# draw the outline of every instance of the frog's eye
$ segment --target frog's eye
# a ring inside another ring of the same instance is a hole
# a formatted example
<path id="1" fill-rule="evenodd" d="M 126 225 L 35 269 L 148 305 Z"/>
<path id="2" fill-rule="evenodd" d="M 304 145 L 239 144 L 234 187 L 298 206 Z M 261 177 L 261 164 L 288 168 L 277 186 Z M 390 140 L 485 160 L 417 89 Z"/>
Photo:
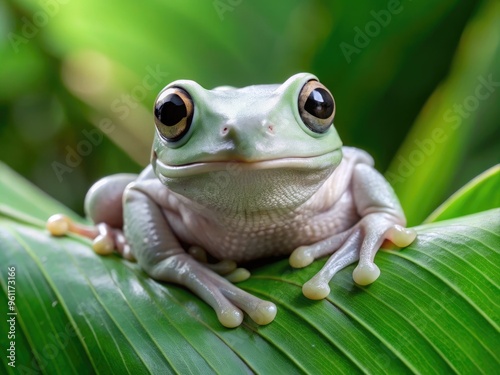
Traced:
<path id="1" fill-rule="evenodd" d="M 298 107 L 301 118 L 305 125 L 311 130 L 316 133 L 324 133 L 330 128 L 333 122 L 335 111 L 335 104 L 333 96 L 326 87 L 317 81 L 311 80 L 304 85 L 299 95 L 298 102 Z"/>
<path id="2" fill-rule="evenodd" d="M 156 126 L 161 135 L 168 141 L 176 141 L 183 137 L 186 134 L 190 127 L 194 112 L 193 102 L 190 95 L 184 90 L 180 88 L 174 87 L 161 92 L 156 100 L 154 107 L 155 123 Z"/>

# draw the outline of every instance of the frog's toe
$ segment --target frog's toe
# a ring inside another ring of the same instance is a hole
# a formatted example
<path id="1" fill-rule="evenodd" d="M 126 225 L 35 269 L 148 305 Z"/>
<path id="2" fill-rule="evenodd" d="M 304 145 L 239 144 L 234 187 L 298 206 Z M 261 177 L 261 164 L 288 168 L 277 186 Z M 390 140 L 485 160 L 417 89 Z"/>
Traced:
<path id="1" fill-rule="evenodd" d="M 398 224 L 394 223 L 395 219 L 389 215 L 384 213 L 374 213 L 364 218 L 361 222 L 358 229 L 363 235 L 363 241 L 359 251 L 359 263 L 353 272 L 353 280 L 360 285 L 367 285 L 373 283 L 380 275 L 380 269 L 375 265 L 374 260 L 375 256 L 385 239 L 389 240 L 399 247 L 403 247 L 407 246 L 415 240 L 417 234 L 415 230 L 410 228 L 406 228 Z"/>
<path id="2" fill-rule="evenodd" d="M 109 255 L 115 250 L 126 259 L 134 261 L 134 257 L 129 246 L 127 244 L 123 232 L 119 229 L 111 228 L 107 223 L 101 223 L 94 226 L 89 226 L 75 222 L 65 215 L 57 214 L 49 218 L 46 225 L 47 230 L 54 236 L 63 236 L 69 233 L 74 233 L 88 238 L 92 240 L 92 247 L 95 252 L 100 255 Z"/>
<path id="3" fill-rule="evenodd" d="M 255 321 L 258 325 L 264 325 L 268 324 L 273 321 L 277 313 L 277 309 L 276 305 L 270 302 L 266 301 L 262 301 L 256 305 L 252 310 L 248 312 L 251 319 Z"/>
<path id="4" fill-rule="evenodd" d="M 352 276 L 355 283 L 361 285 L 367 285 L 373 283 L 380 275 L 380 270 L 376 264 L 372 263 L 365 264 L 359 264 L 354 270 Z"/>
<path id="5" fill-rule="evenodd" d="M 119 254 L 123 256 L 126 255 L 130 258 L 132 254 L 130 254 L 130 249 L 128 249 L 125 239 L 121 230 L 115 229 L 105 223 L 101 223 L 96 226 L 99 234 L 94 238 L 93 243 L 93 248 L 96 253 L 100 255 L 108 255 L 113 253 L 115 248 Z"/>
<path id="6" fill-rule="evenodd" d="M 237 327 L 242 324 L 243 318 L 243 313 L 238 309 L 231 306 L 230 308 L 216 310 L 216 312 L 219 322 L 224 326 L 228 328 L 233 328 Z"/>
<path id="7" fill-rule="evenodd" d="M 266 325 L 273 321 L 277 312 L 277 308 L 275 304 L 271 302 L 263 300 L 248 293 L 229 283 L 226 285 L 221 285 L 221 291 L 226 298 L 236 306 L 248 314 L 251 319 L 260 325 Z"/>
<path id="8" fill-rule="evenodd" d="M 222 308 L 215 307 L 218 318 L 222 325 L 229 328 L 233 328 L 238 326 L 242 323 L 243 315 L 242 310 L 256 323 L 260 325 L 266 325 L 273 321 L 276 315 L 277 311 L 276 305 L 271 302 L 265 301 L 236 288 L 238 290 L 228 293 L 223 291 L 223 294 L 232 305 Z"/>
<path id="9" fill-rule="evenodd" d="M 295 268 L 302 268 L 307 266 L 313 262 L 314 260 L 331 254 L 341 247 L 352 232 L 352 230 L 349 230 L 335 235 L 324 240 L 311 245 L 301 246 L 294 250 L 290 256 L 289 261 L 291 266 Z"/>
<path id="10" fill-rule="evenodd" d="M 308 298 L 316 300 L 326 298 L 330 292 L 330 288 L 328 284 L 335 274 L 342 269 L 360 259 L 358 250 L 361 244 L 361 235 L 359 231 L 354 231 L 345 241 L 339 249 L 330 257 L 322 268 L 312 279 L 305 283 L 302 289 L 304 295 Z"/>
<path id="11" fill-rule="evenodd" d="M 268 324 L 274 320 L 277 312 L 277 308 L 273 303 L 266 301 L 259 301 L 257 304 L 249 308 L 245 311 L 256 324 L 263 325 Z M 232 306 L 227 308 L 216 311 L 218 319 L 222 325 L 228 328 L 234 328 L 241 325 L 244 316 L 241 310 L 236 307 Z"/>
<path id="12" fill-rule="evenodd" d="M 315 259 L 314 255 L 314 251 L 309 248 L 311 247 L 305 246 L 301 246 L 293 251 L 290 256 L 289 261 L 290 265 L 294 268 L 302 268 L 307 266 L 312 263 Z"/>
<path id="13" fill-rule="evenodd" d="M 376 253 L 386 238 L 398 246 L 407 246 L 416 238 L 416 232 L 412 229 L 407 229 L 394 223 L 395 219 L 386 213 L 377 213 L 366 216 L 352 229 L 310 246 L 297 249 L 297 255 L 291 259 L 292 265 L 299 264 L 302 259 L 308 261 L 312 258 L 316 258 L 329 252 L 334 252 L 320 271 L 308 283 L 304 284 L 303 293 L 306 297 L 313 299 L 321 299 L 326 297 L 330 291 L 328 283 L 338 271 L 359 260 L 359 262 L 352 275 L 354 282 L 360 285 L 367 285 L 373 283 L 380 275 L 380 269 L 375 265 L 374 260 Z"/>
<path id="14" fill-rule="evenodd" d="M 220 323 L 225 327 L 230 328 L 234 328 L 238 326 L 242 323 L 244 315 L 240 306 L 239 306 L 226 296 L 221 287 L 221 282 L 230 283 L 222 279 L 218 279 L 220 276 L 216 275 L 202 274 L 193 275 L 191 277 L 191 281 L 187 286 L 200 297 L 208 303 L 209 303 L 214 310 Z M 212 277 L 217 276 L 217 278 Z"/>
<path id="15" fill-rule="evenodd" d="M 99 235 L 93 240 L 92 247 L 93 249 L 96 254 L 103 255 L 108 255 L 113 253 L 114 249 L 114 242 L 112 237 L 111 236 L 103 235 Z"/>
<path id="16" fill-rule="evenodd" d="M 162 260 L 158 263 L 152 265 L 145 263 L 141 264 L 153 278 L 159 280 L 176 282 L 187 287 L 205 301 L 214 309 L 221 324 L 231 329 L 241 324 L 244 312 L 259 325 L 267 324 L 273 320 L 276 314 L 276 307 L 273 303 L 263 300 L 248 293 L 237 287 L 223 277 L 206 267 L 185 253 L 179 253 Z"/>
<path id="17" fill-rule="evenodd" d="M 233 283 L 236 283 L 241 282 L 248 279 L 251 275 L 251 274 L 247 269 L 243 268 L 236 268 L 236 269 L 228 274 L 224 275 L 225 278 L 229 281 Z"/>
<path id="18" fill-rule="evenodd" d="M 93 226 L 89 226 L 75 222 L 67 216 L 62 214 L 55 214 L 50 217 L 47 221 L 46 226 L 47 230 L 54 236 L 63 236 L 69 233 L 73 233 L 81 235 L 91 239 L 93 239 L 99 234 L 97 229 Z"/>
<path id="19" fill-rule="evenodd" d="M 386 238 L 399 247 L 405 247 L 410 245 L 415 239 L 417 235 L 416 231 L 412 228 L 406 228 L 400 225 L 395 225 L 390 227 L 386 234 Z"/>
<path id="20" fill-rule="evenodd" d="M 327 281 L 320 277 L 318 278 L 314 278 L 310 280 L 303 285 L 302 290 L 303 294 L 308 298 L 314 300 L 318 300 L 326 298 L 330 293 L 330 288 Z"/>
<path id="21" fill-rule="evenodd" d="M 61 214 L 57 214 L 51 216 L 47 221 L 46 226 L 47 230 L 54 236 L 64 236 L 69 232 L 70 228 L 71 220 L 67 217 Z"/>

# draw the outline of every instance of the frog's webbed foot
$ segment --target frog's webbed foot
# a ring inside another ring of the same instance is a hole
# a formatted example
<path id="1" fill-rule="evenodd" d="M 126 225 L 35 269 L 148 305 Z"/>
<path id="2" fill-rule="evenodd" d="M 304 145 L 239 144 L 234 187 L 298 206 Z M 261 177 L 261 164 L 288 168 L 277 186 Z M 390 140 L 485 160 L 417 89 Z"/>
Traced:
<path id="1" fill-rule="evenodd" d="M 270 302 L 262 300 L 238 288 L 226 279 L 197 261 L 191 255 L 180 253 L 169 257 L 152 266 L 146 267 L 147 272 L 155 279 L 170 282 L 174 282 L 187 287 L 205 301 L 214 309 L 221 324 L 228 328 L 232 328 L 240 325 L 243 319 L 243 311 L 247 313 L 258 325 L 265 325 L 274 320 L 277 310 L 276 306 Z"/>
<path id="2" fill-rule="evenodd" d="M 100 255 L 108 255 L 112 253 L 116 250 L 123 258 L 130 260 L 135 260 L 123 234 L 122 230 L 118 229 L 112 228 L 106 223 L 101 223 L 94 226 L 89 226 L 75 222 L 65 215 L 57 214 L 50 217 L 46 223 L 46 227 L 51 234 L 55 236 L 63 236 L 69 233 L 74 233 L 88 238 L 93 240 L 93 248 L 96 253 Z"/>
<path id="3" fill-rule="evenodd" d="M 233 283 L 244 281 L 250 277 L 250 272 L 246 269 L 237 267 L 236 261 L 230 260 L 223 260 L 219 262 L 215 263 L 209 263 L 207 258 L 207 252 L 199 246 L 192 246 L 188 249 L 188 253 L 195 259 L 210 269 L 218 274 L 224 276 L 228 280 Z"/>
<path id="4" fill-rule="evenodd" d="M 310 299 L 322 299 L 328 296 L 330 292 L 328 283 L 337 272 L 358 260 L 359 262 L 353 273 L 353 280 L 360 285 L 367 285 L 375 281 L 380 276 L 380 271 L 374 262 L 374 256 L 386 238 L 399 247 L 405 247 L 412 243 L 416 237 L 416 233 L 414 229 L 405 228 L 395 223 L 394 217 L 389 214 L 379 212 L 370 214 L 363 218 L 352 228 L 312 245 L 299 247 L 290 256 L 291 267 L 300 268 L 307 266 L 316 259 L 333 253 L 321 270 L 310 280 L 303 285 L 303 294 Z"/>

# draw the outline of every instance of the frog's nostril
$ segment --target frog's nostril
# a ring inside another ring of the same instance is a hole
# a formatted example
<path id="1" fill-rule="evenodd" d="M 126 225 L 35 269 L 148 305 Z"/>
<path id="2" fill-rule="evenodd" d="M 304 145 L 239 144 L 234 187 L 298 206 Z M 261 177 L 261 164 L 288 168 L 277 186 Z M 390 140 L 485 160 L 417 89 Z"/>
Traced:
<path id="1" fill-rule="evenodd" d="M 234 133 L 234 127 L 228 124 L 226 124 L 221 127 L 221 136 L 225 137 L 229 136 Z"/>

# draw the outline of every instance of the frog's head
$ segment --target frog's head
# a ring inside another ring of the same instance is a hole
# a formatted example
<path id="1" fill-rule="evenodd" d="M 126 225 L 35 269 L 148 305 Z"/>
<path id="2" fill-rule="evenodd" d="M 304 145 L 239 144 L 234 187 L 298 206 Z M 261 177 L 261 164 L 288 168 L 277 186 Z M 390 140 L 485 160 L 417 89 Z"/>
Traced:
<path id="1" fill-rule="evenodd" d="M 156 131 L 152 155 L 152 166 L 157 176 L 168 188 L 176 193 L 211 209 L 226 211 L 250 212 L 283 209 L 292 209 L 299 206 L 312 196 L 340 163 L 342 143 L 333 125 L 335 106 L 333 96 L 312 74 L 302 73 L 293 76 L 281 85 L 259 85 L 242 88 L 220 87 L 209 91 L 192 81 L 182 80 L 173 82 L 164 88 L 157 97 L 154 108 Z"/>

